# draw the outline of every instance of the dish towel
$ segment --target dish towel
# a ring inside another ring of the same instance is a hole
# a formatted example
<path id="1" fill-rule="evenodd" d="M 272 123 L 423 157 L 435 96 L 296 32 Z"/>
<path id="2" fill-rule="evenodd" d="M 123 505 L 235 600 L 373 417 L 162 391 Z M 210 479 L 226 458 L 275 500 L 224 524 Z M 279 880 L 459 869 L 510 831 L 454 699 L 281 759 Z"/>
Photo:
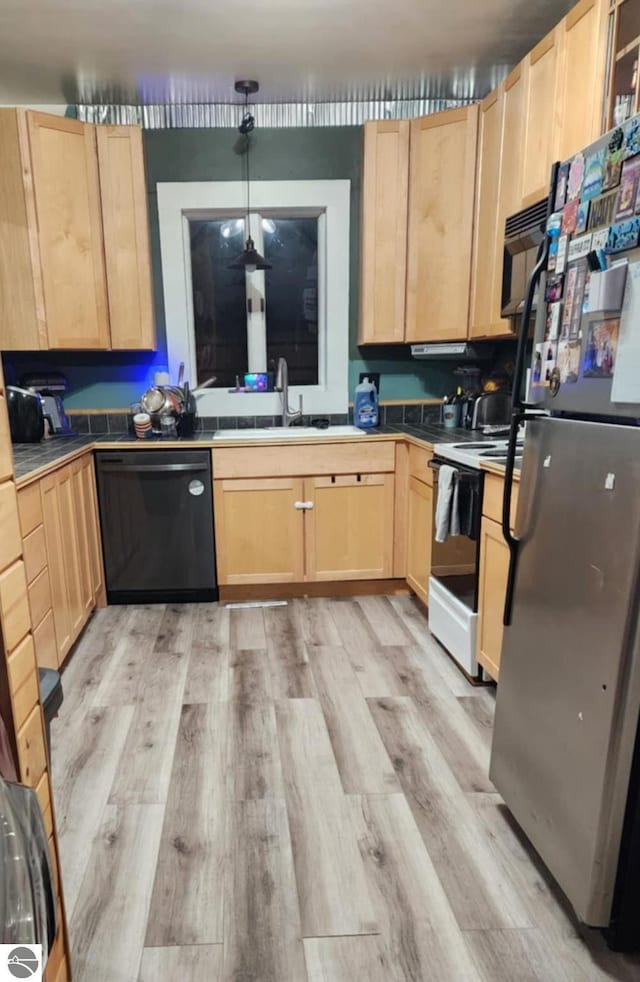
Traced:
<path id="1" fill-rule="evenodd" d="M 435 516 L 435 541 L 441 543 L 445 541 L 450 533 L 452 499 L 455 479 L 457 475 L 457 468 L 444 464 L 440 466 L 438 478 L 438 491 Z"/>

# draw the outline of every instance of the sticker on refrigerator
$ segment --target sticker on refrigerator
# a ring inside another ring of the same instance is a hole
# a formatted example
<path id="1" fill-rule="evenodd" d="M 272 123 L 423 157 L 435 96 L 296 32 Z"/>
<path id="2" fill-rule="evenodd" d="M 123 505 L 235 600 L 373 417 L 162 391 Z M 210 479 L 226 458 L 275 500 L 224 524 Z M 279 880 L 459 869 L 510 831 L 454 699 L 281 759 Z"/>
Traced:
<path id="1" fill-rule="evenodd" d="M 618 196 L 617 191 L 613 191 L 592 200 L 590 204 L 588 223 L 589 230 L 611 224 L 614 219 Z"/>
<path id="2" fill-rule="evenodd" d="M 571 234 L 575 231 L 579 206 L 578 198 L 573 200 L 568 201 L 563 210 L 563 213 L 561 229 L 562 234 Z"/>
<path id="3" fill-rule="evenodd" d="M 580 151 L 574 158 L 571 164 L 567 189 L 567 200 L 572 200 L 579 197 L 582 188 L 585 164 L 584 154 Z"/>
<path id="4" fill-rule="evenodd" d="M 640 154 L 640 121 L 636 116 L 634 118 L 625 123 L 621 130 L 623 142 L 622 147 L 623 147 L 624 155 L 627 158 Z"/>
<path id="5" fill-rule="evenodd" d="M 536 345 L 532 373 L 532 382 L 535 384 L 548 386 L 553 370 L 556 365 L 556 358 L 557 344 L 554 342 L 544 342 Z"/>
<path id="6" fill-rule="evenodd" d="M 583 377 L 588 378 L 611 378 L 614 373 L 619 338 L 620 318 L 604 320 L 596 320 L 589 323 L 583 362 Z"/>
<path id="7" fill-rule="evenodd" d="M 636 213 L 636 208 L 640 178 L 640 157 L 635 157 L 626 161 L 623 165 L 622 170 L 622 174 L 615 217 L 616 223 L 631 217 Z"/>
<path id="8" fill-rule="evenodd" d="M 580 342 L 566 340 L 559 342 L 558 348 L 557 359 L 558 379 L 561 384 L 572 384 L 577 382 L 580 364 Z"/>
<path id="9" fill-rule="evenodd" d="M 598 252 L 605 249 L 608 243 L 610 228 L 605 228 L 593 233 L 592 236 L 592 250 Z"/>
<path id="10" fill-rule="evenodd" d="M 590 201 L 580 201 L 577 215 L 575 233 L 580 235 L 586 231 L 590 206 Z"/>
<path id="11" fill-rule="evenodd" d="M 565 206 L 570 166 L 570 162 L 565 162 L 559 166 L 556 188 L 556 195 L 554 205 L 554 211 L 559 211 Z"/>
<path id="12" fill-rule="evenodd" d="M 555 271 L 557 275 L 564 273 L 566 265 L 567 254 L 569 239 L 569 235 L 564 235 L 559 237 L 555 265 Z"/>
<path id="13" fill-rule="evenodd" d="M 552 275 L 547 278 L 545 288 L 545 302 L 550 303 L 556 302 L 562 299 L 564 277 L 561 275 Z"/>
<path id="14" fill-rule="evenodd" d="M 556 267 L 556 261 L 558 250 L 558 244 L 562 220 L 562 212 L 558 212 L 550 215 L 547 224 L 547 231 L 549 238 L 549 249 L 547 267 L 548 272 L 553 272 Z"/>
<path id="15" fill-rule="evenodd" d="M 622 163 L 627 155 L 623 130 L 619 128 L 613 132 L 607 147 L 605 161 L 603 186 L 603 190 L 606 190 L 617 187 L 620 182 Z"/>
<path id="16" fill-rule="evenodd" d="M 547 341 L 553 341 L 558 340 L 560 328 L 562 307 L 562 303 L 557 302 L 548 304 L 544 340 Z"/>
<path id="17" fill-rule="evenodd" d="M 614 253 L 637 247 L 640 233 L 640 218 L 634 218 L 628 221 L 613 225 L 610 229 L 606 249 L 606 253 Z"/>
<path id="18" fill-rule="evenodd" d="M 586 261 L 576 264 L 576 275 L 574 287 L 573 300 L 572 308 L 569 327 L 569 339 L 576 339 L 580 338 L 581 334 L 580 330 L 584 304 L 585 289 L 587 280 L 587 275 L 588 271 Z"/>
<path id="19" fill-rule="evenodd" d="M 585 163 L 584 177 L 581 195 L 582 199 L 589 199 L 601 194 L 604 175 L 605 149 L 602 149 L 587 157 Z"/>
<path id="20" fill-rule="evenodd" d="M 572 239 L 569 245 L 568 250 L 567 261 L 570 263 L 583 258 L 592 250 L 592 236 L 590 232 L 586 234 Z"/>
<path id="21" fill-rule="evenodd" d="M 562 319 L 561 338 L 566 340 L 569 336 L 569 332 L 572 315 L 575 289 L 577 277 L 577 267 L 570 268 L 567 275 Z"/>

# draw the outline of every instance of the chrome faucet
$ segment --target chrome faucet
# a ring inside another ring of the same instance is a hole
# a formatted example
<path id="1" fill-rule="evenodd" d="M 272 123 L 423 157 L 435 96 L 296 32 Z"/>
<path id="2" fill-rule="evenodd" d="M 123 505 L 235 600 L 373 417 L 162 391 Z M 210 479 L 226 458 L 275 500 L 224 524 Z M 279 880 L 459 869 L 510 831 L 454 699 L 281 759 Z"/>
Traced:
<path id="1" fill-rule="evenodd" d="M 278 361 L 276 376 L 274 387 L 281 395 L 282 411 L 282 426 L 287 427 L 297 420 L 302 418 L 303 414 L 303 398 L 301 394 L 299 397 L 299 410 L 291 412 L 289 405 L 289 398 L 288 367 L 285 357 L 280 357 Z"/>

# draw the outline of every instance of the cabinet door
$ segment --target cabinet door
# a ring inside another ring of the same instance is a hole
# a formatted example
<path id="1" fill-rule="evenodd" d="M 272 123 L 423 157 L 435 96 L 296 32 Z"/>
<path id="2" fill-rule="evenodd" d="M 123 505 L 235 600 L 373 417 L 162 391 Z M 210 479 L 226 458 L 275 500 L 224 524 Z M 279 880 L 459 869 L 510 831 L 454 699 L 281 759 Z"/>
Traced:
<path id="1" fill-rule="evenodd" d="M 580 0 L 560 24 L 563 53 L 561 75 L 561 107 L 556 154 L 559 160 L 564 160 L 596 139 L 602 132 L 604 84 L 606 57 L 608 10 L 608 0 Z"/>
<path id="2" fill-rule="evenodd" d="M 388 578 L 393 574 L 394 479 L 392 474 L 363 474 L 311 478 L 305 479 L 305 501 L 310 506 L 305 512 L 305 542 L 306 580 L 342 580 Z"/>
<path id="3" fill-rule="evenodd" d="M 527 95 L 526 103 L 522 198 L 522 208 L 527 207 L 548 195 L 551 165 L 554 161 L 561 114 L 560 103 L 560 45 L 562 34 L 561 24 L 544 38 L 529 54 L 525 60 L 525 76 Z"/>
<path id="4" fill-rule="evenodd" d="M 88 502 L 86 501 L 83 477 L 84 460 L 80 458 L 71 465 L 71 474 L 73 505 L 75 516 L 76 540 L 78 561 L 77 570 L 81 605 L 87 617 L 94 607 L 94 599 L 90 555 L 89 532 L 90 515 L 88 513 Z"/>
<path id="5" fill-rule="evenodd" d="M 69 605 L 71 636 L 71 645 L 76 640 L 87 617 L 83 592 L 83 581 L 86 570 L 81 548 L 80 517 L 76 512 L 76 498 L 74 492 L 73 466 L 69 465 L 56 472 L 63 552 L 65 567 L 65 576 Z"/>
<path id="6" fill-rule="evenodd" d="M 72 119 L 30 112 L 27 116 L 33 181 L 37 215 L 39 247 L 49 347 L 72 349 L 108 349 L 109 335 L 95 128 Z"/>
<path id="7" fill-rule="evenodd" d="M 110 323 L 111 345 L 112 349 L 153 349 L 155 345 L 155 330 L 153 317 L 147 199 L 141 129 L 135 126 L 98 126 L 97 133 L 100 185 Z"/>
<path id="8" fill-rule="evenodd" d="M 66 580 L 65 562 L 57 480 L 57 474 L 54 472 L 41 480 L 40 485 L 43 519 L 46 539 L 53 614 L 57 647 L 57 665 L 61 663 L 71 646 L 71 623 Z"/>
<path id="9" fill-rule="evenodd" d="M 428 581 L 430 573 L 432 532 L 432 502 L 433 488 L 411 476 L 409 483 L 407 532 L 407 582 L 424 604 L 428 604 Z"/>
<path id="10" fill-rule="evenodd" d="M 504 227 L 506 219 L 519 211 L 522 206 L 522 195 L 526 94 L 526 81 L 523 63 L 519 63 L 504 81 L 504 95 L 503 134 L 501 160 L 501 172 L 498 199 L 498 218 L 502 239 L 504 241 Z"/>
<path id="11" fill-rule="evenodd" d="M 104 594 L 104 580 L 102 546 L 100 530 L 96 483 L 93 455 L 89 454 L 82 459 L 81 473 L 82 483 L 82 491 L 87 522 L 87 535 L 89 554 L 90 578 L 93 597 L 93 605 L 105 603 Z"/>
<path id="12" fill-rule="evenodd" d="M 504 104 L 504 93 L 502 85 L 488 95 L 480 104 L 473 257 L 470 333 L 471 338 L 509 334 L 509 323 L 501 318 L 504 229 L 497 217 L 496 210 L 500 183 Z"/>
<path id="13" fill-rule="evenodd" d="M 480 550 L 478 648 L 477 657 L 479 662 L 496 682 L 499 677 L 500 663 L 503 633 L 503 614 L 509 564 L 509 550 L 503 538 L 501 526 L 489 518 L 483 517 L 481 527 Z"/>
<path id="14" fill-rule="evenodd" d="M 408 262 L 405 341 L 410 342 L 465 339 L 468 334 L 478 113 L 478 105 L 473 105 L 420 118 L 411 122 L 408 245 Z"/>
<path id="15" fill-rule="evenodd" d="M 409 120 L 368 121 L 364 127 L 364 147 L 361 231 L 361 282 L 359 343 L 403 343 L 405 306 L 408 184 L 409 176 Z"/>
<path id="16" fill-rule="evenodd" d="M 304 575 L 303 511 L 295 506 L 303 501 L 303 481 L 298 478 L 266 478 L 258 479 L 214 480 L 214 506 L 218 579 L 221 585 L 291 582 L 302 582 Z"/>

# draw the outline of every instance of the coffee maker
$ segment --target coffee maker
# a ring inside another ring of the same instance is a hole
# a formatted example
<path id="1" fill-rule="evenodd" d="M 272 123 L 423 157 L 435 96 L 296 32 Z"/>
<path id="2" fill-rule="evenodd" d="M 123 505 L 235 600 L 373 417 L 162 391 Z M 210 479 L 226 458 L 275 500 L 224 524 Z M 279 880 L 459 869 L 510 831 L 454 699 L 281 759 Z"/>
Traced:
<path id="1" fill-rule="evenodd" d="M 21 385 L 41 395 L 44 419 L 48 424 L 51 435 L 64 435 L 71 436 L 75 435 L 64 409 L 63 399 L 67 389 L 67 379 L 61 372 L 31 372 L 21 376 L 20 381 Z"/>

